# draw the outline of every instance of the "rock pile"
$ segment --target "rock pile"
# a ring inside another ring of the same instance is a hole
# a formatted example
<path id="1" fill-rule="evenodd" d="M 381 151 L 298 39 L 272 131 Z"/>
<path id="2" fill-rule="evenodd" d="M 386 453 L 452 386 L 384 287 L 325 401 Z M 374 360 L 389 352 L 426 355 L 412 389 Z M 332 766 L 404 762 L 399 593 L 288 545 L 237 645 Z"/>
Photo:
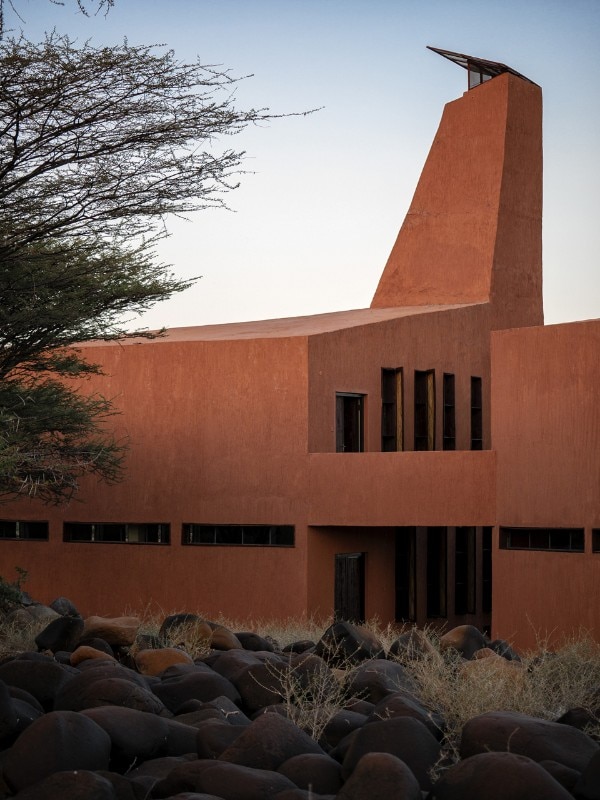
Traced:
<path id="1" fill-rule="evenodd" d="M 280 650 L 275 643 L 252 632 L 234 632 L 190 614 L 167 617 L 156 640 L 139 634 L 140 621 L 133 617 L 82 619 L 69 601 L 63 598 L 52 604 L 56 614 L 36 638 L 37 652 L 24 652 L 0 662 L 0 797 L 21 800 L 272 800 L 532 800 L 600 800 L 600 745 L 578 727 L 507 712 L 490 712 L 471 719 L 463 728 L 459 762 L 439 770 L 444 720 L 421 705 L 406 664 L 427 654 L 430 643 L 416 631 L 401 636 L 387 654 L 371 632 L 343 621 L 330 626 L 317 643 L 302 641 Z M 442 646 L 461 652 L 466 664 L 501 664 L 508 669 L 517 657 L 505 643 L 491 643 L 471 626 L 460 626 L 442 637 Z M 192 632 L 210 644 L 205 654 L 193 659 L 176 644 Z M 347 702 L 331 712 L 323 699 L 339 691 L 342 678 Z"/>

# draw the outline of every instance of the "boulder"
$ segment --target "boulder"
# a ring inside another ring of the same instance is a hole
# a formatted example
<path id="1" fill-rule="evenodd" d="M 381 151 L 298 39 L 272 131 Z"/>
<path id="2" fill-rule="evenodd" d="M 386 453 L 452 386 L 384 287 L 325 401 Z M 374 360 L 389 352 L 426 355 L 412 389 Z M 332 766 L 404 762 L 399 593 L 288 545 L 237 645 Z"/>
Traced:
<path id="1" fill-rule="evenodd" d="M 209 667 L 201 664 L 180 664 L 172 666 L 162 674 L 162 680 L 151 688 L 154 693 L 172 713 L 176 713 L 183 704 L 192 699 L 197 699 L 206 702 L 222 696 L 227 697 L 235 703 L 240 702 L 240 695 L 232 683 Z M 178 672 L 173 672 L 177 668 L 186 668 Z"/>
<path id="2" fill-rule="evenodd" d="M 581 775 L 574 788 L 574 795 L 582 800 L 600 800 L 600 753 L 596 753 L 590 760 Z"/>
<path id="3" fill-rule="evenodd" d="M 573 800 L 573 796 L 564 788 L 541 766 L 527 757 L 509 752 L 487 752 L 469 757 L 450 767 L 435 784 L 430 796 L 431 800 L 510 800 Z"/>
<path id="4" fill-rule="evenodd" d="M 50 603 L 49 607 L 61 616 L 66 616 L 79 617 L 81 616 L 78 610 L 71 600 L 61 595 Z"/>
<path id="5" fill-rule="evenodd" d="M 419 783 L 411 770 L 405 762 L 390 753 L 382 752 L 371 752 L 364 755 L 358 762 L 350 777 L 336 796 L 336 800 L 421 800 L 422 795 Z"/>
<path id="6" fill-rule="evenodd" d="M 244 729 L 242 726 L 231 725 L 224 720 L 213 719 L 206 720 L 196 729 L 196 744 L 195 748 L 200 759 L 215 759 L 220 757 L 229 747 L 233 745 Z"/>
<path id="7" fill-rule="evenodd" d="M 440 745 L 423 723 L 411 717 L 399 717 L 366 724 L 355 732 L 342 764 L 344 780 L 348 780 L 361 758 L 368 752 L 390 753 L 405 762 L 414 774 L 422 789 L 426 791 L 432 787 L 429 772 L 440 756 Z"/>
<path id="8" fill-rule="evenodd" d="M 252 722 L 250 726 L 245 727 L 232 745 L 221 754 L 220 760 L 257 769 L 275 770 L 285 761 L 294 756 L 308 753 L 324 755 L 324 751 L 314 740 L 291 721 L 278 714 L 268 713 L 260 716 Z"/>
<path id="9" fill-rule="evenodd" d="M 166 647 L 159 649 L 147 649 L 138 651 L 134 658 L 135 664 L 137 669 L 141 674 L 158 676 L 171 666 L 178 663 L 184 663 L 193 664 L 192 658 L 184 651 L 177 648 Z"/>
<path id="10" fill-rule="evenodd" d="M 40 781 L 53 773 L 68 770 L 91 770 L 108 769 L 111 749 L 111 740 L 107 733 L 92 720 L 81 714 L 69 711 L 54 711 L 46 714 L 31 724 L 4 755 L 3 776 L 9 787 L 15 792 L 19 791 Z"/>
<path id="11" fill-rule="evenodd" d="M 359 697 L 376 704 L 389 695 L 402 690 L 410 691 L 414 689 L 414 683 L 406 669 L 401 663 L 379 659 L 374 659 L 360 664 L 347 675 L 345 686 L 350 695 Z"/>
<path id="12" fill-rule="evenodd" d="M 423 723 L 437 739 L 441 739 L 444 729 L 444 721 L 440 714 L 430 711 L 420 704 L 416 698 L 408 692 L 400 691 L 386 696 L 378 703 L 367 721 L 371 722 L 398 717 L 412 717 Z"/>
<path id="13" fill-rule="evenodd" d="M 79 770 L 60 771 L 49 775 L 33 785 L 22 790 L 15 796 L 15 800 L 137 800 L 134 787 L 130 785 L 128 795 L 123 793 L 117 794 L 112 782 L 101 774 L 87 770 L 77 769 Z"/>
<path id="14" fill-rule="evenodd" d="M 461 759 L 488 751 L 498 752 L 508 752 L 525 756 L 535 761 L 552 760 L 571 768 L 582 772 L 590 760 L 600 749 L 599 745 L 583 732 L 573 727 L 513 712 L 488 712 L 472 718 L 463 727 L 460 746 Z"/>
<path id="15" fill-rule="evenodd" d="M 414 628 L 401 634 L 391 645 L 389 651 L 389 657 L 404 663 L 427 658 L 432 658 L 436 656 L 437 652 L 426 634 L 421 630 L 417 628 Z"/>
<path id="16" fill-rule="evenodd" d="M 253 632 L 236 632 L 235 635 L 237 639 L 240 643 L 243 649 L 253 651 L 274 652 L 274 647 L 272 641 Z"/>
<path id="17" fill-rule="evenodd" d="M 229 800 L 273 800 L 280 792 L 297 788 L 287 777 L 270 770 L 255 769 L 221 761 L 198 760 L 176 766 L 164 780 L 156 784 L 153 790 L 153 798 L 170 798 L 184 792 L 206 793 Z"/>
<path id="18" fill-rule="evenodd" d="M 324 748 L 328 750 L 337 746 L 340 741 L 353 731 L 358 729 L 367 722 L 367 715 L 345 709 L 341 709 L 332 716 L 325 726 L 321 735 L 319 742 Z"/>
<path id="19" fill-rule="evenodd" d="M 440 638 L 440 648 L 442 651 L 452 649 L 457 651 L 467 660 L 472 658 L 476 651 L 487 646 L 487 641 L 484 635 L 475 627 L 471 625 L 462 625 L 451 629 Z"/>
<path id="20" fill-rule="evenodd" d="M 157 696 L 148 689 L 122 677 L 110 677 L 79 683 L 56 696 L 55 709 L 77 711 L 104 706 L 121 706 L 154 714 L 160 714 L 165 710 L 165 706 Z"/>
<path id="21" fill-rule="evenodd" d="M 96 616 L 90 616 L 84 620 L 84 629 L 81 637 L 98 637 L 103 639 L 112 647 L 124 647 L 131 646 L 134 642 L 141 623 L 140 619 L 134 616 L 127 616 L 111 618 Z"/>
<path id="22" fill-rule="evenodd" d="M 59 664 L 49 657 L 37 654 L 39 658 L 29 659 L 22 653 L 19 657 L 0 665 L 0 679 L 9 685 L 23 689 L 35 697 L 45 710 L 50 710 L 54 707 L 55 698 L 66 685 L 73 679 L 77 672 L 70 667 Z"/>
<path id="23" fill-rule="evenodd" d="M 326 661 L 328 665 L 336 667 L 346 667 L 357 664 L 363 661 L 376 658 L 385 658 L 385 652 L 382 644 L 369 629 L 347 622 L 337 622 L 327 628 L 315 648 L 315 652 Z"/>
<path id="24" fill-rule="evenodd" d="M 277 771 L 288 778 L 299 788 L 309 790 L 318 794 L 328 794 L 335 795 L 340 789 L 342 785 L 341 768 L 339 763 L 327 755 L 315 753 L 307 753 L 294 756 L 282 763 Z"/>
<path id="25" fill-rule="evenodd" d="M 80 645 L 70 654 L 69 663 L 73 666 L 77 666 L 83 662 L 92 659 L 102 661 L 116 661 L 115 657 L 106 653 L 106 652 L 87 645 Z"/>
<path id="26" fill-rule="evenodd" d="M 50 651 L 53 653 L 60 651 L 70 651 L 74 650 L 82 634 L 84 627 L 83 620 L 79 617 L 61 616 L 49 623 L 35 638 L 35 643 L 39 651 Z"/>

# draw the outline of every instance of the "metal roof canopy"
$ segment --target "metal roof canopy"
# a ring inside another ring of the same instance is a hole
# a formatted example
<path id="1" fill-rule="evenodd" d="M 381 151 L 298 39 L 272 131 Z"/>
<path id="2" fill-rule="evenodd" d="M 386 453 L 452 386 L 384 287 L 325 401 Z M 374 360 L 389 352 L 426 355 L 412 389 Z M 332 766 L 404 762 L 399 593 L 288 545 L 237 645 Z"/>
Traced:
<path id="1" fill-rule="evenodd" d="M 427 45 L 428 49 L 450 60 L 468 70 L 469 74 L 469 89 L 473 88 L 487 80 L 504 73 L 509 73 L 536 85 L 533 81 L 505 64 L 450 51 L 444 50 Z"/>

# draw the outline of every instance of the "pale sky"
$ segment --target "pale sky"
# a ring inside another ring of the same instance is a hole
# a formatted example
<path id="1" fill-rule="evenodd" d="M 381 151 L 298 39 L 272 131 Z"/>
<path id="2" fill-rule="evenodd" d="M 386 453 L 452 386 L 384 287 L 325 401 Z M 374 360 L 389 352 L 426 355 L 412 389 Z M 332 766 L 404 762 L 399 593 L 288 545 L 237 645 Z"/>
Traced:
<path id="1" fill-rule="evenodd" d="M 164 44 L 182 59 L 222 65 L 237 75 L 254 74 L 237 89 L 240 107 L 269 107 L 276 113 L 324 107 L 312 116 L 287 118 L 250 130 L 224 144 L 248 151 L 247 174 L 227 202 L 236 211 L 201 211 L 188 222 L 175 221 L 160 254 L 179 276 L 203 275 L 195 287 L 156 306 L 143 317 L 142 325 L 157 328 L 272 318 L 368 307 L 390 250 L 407 211 L 445 104 L 465 92 L 467 72 L 426 49 L 427 44 L 505 63 L 542 86 L 544 99 L 544 298 L 546 323 L 600 317 L 600 202 L 600 0 L 328 0 L 118 0 L 109 15 L 87 19 L 75 13 L 75 0 L 60 8 L 46 0 L 17 0 L 28 38 L 39 38 L 50 29 L 96 43 Z M 23 25 L 6 7 L 5 27 Z"/>

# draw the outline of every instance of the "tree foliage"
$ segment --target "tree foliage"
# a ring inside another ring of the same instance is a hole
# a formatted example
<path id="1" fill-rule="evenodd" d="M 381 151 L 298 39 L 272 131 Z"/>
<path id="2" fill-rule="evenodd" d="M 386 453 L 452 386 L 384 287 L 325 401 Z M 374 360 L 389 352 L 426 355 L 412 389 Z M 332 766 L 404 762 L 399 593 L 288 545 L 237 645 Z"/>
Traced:
<path id="1" fill-rule="evenodd" d="M 154 244 L 166 233 L 165 218 L 225 204 L 224 194 L 237 186 L 244 152 L 222 146 L 222 140 L 251 124 L 274 117 L 265 109 L 239 110 L 234 103 L 235 80 L 228 72 L 198 63 L 182 63 L 171 53 L 144 46 L 93 47 L 89 42 L 79 47 L 65 37 L 52 33 L 39 45 L 22 38 L 0 42 L 0 421 L 0 495 L 27 492 L 48 501 L 63 501 L 76 491 L 81 474 L 92 473 L 105 480 L 117 480 L 121 473 L 124 444 L 114 441 L 103 423 L 112 410 L 109 400 L 77 391 L 83 378 L 97 370 L 75 345 L 91 339 L 113 339 L 140 334 L 127 332 L 125 319 L 188 287 L 192 281 L 177 280 L 155 257 Z"/>

